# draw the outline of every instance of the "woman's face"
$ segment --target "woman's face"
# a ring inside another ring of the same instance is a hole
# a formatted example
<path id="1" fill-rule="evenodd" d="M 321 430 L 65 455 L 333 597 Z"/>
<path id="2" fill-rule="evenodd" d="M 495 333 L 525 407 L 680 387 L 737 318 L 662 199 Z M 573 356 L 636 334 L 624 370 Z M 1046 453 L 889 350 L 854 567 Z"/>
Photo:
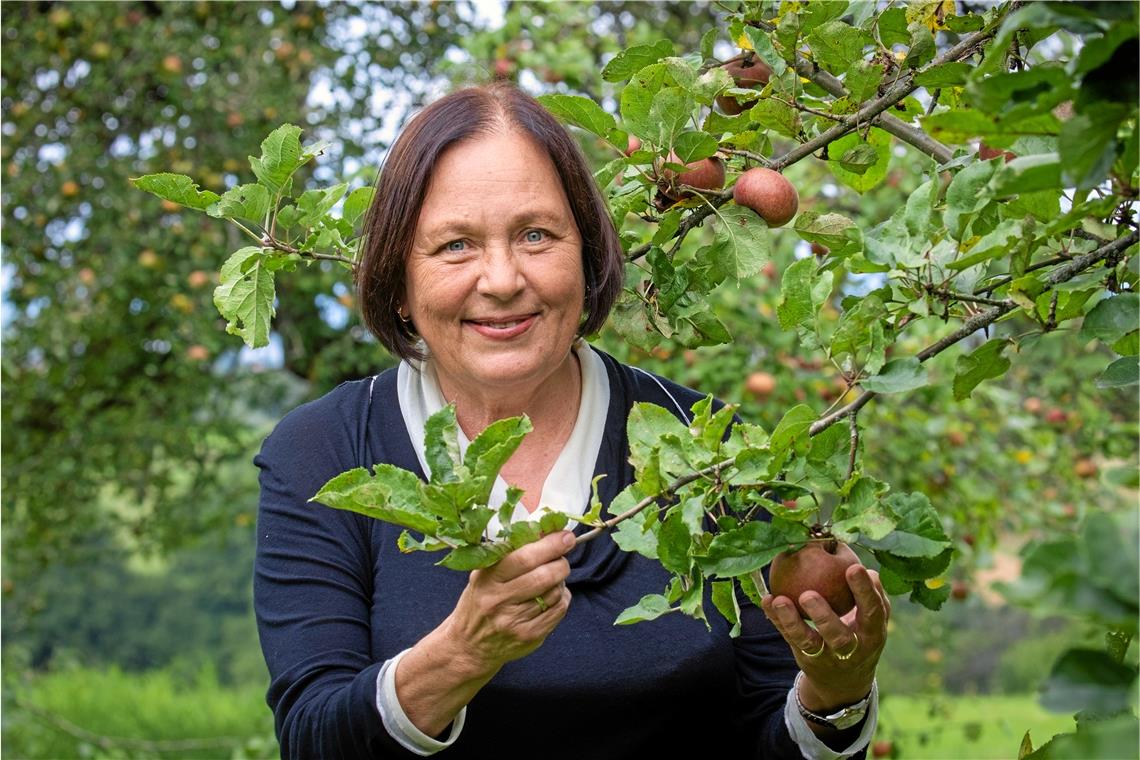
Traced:
<path id="1" fill-rule="evenodd" d="M 418 220 L 412 249 L 407 263 L 404 308 L 427 345 L 445 387 L 475 391 L 533 388 L 548 378 L 566 361 L 582 316 L 585 289 L 580 234 L 551 158 L 529 137 L 512 132 L 483 135 L 449 148 L 436 164 Z"/>

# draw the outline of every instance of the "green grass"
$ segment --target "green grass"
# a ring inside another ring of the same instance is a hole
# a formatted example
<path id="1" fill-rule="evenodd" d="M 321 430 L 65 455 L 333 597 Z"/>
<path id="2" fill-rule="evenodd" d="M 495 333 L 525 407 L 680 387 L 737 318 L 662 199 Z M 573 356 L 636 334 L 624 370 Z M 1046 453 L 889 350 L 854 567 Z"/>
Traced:
<path id="1" fill-rule="evenodd" d="M 18 760 L 40 758 L 179 758 L 272 758 L 277 756 L 270 713 L 264 702 L 264 687 L 261 683 L 236 688 L 220 686 L 209 668 L 186 676 L 173 669 L 140 673 L 72 667 L 58 672 L 13 674 L 14 667 L 5 672 L 3 727 L 3 757 Z M 1044 712 L 1033 696 L 934 697 L 884 696 L 876 739 L 893 740 L 897 758 L 951 760 L 1014 758 L 1026 729 L 1031 731 L 1034 745 L 1039 747 L 1055 734 L 1072 730 L 1072 717 Z"/>
<path id="2" fill-rule="evenodd" d="M 1075 723 L 1070 715 L 1050 713 L 1038 705 L 1034 695 L 934 697 L 888 696 L 882 699 L 877 739 L 892 739 L 900 760 L 1008 760 L 1016 757 L 1023 736 L 1029 729 L 1035 749 L 1056 734 L 1072 731 Z"/>
<path id="3" fill-rule="evenodd" d="M 272 758 L 278 755 L 270 712 L 264 702 L 264 686 L 259 683 L 236 689 L 220 686 L 209 668 L 185 678 L 167 670 L 128 674 L 116 669 L 70 668 L 60 673 L 5 675 L 2 747 L 4 758 L 70 758 Z"/>

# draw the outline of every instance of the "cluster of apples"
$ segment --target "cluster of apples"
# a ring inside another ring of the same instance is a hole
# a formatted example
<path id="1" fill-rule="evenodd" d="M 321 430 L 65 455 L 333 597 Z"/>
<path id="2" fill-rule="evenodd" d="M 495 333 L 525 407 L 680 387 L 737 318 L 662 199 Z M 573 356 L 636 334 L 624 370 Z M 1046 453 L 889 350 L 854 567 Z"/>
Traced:
<path id="1" fill-rule="evenodd" d="M 733 186 L 733 199 L 737 204 L 753 210 L 771 227 L 781 227 L 794 217 L 798 209 L 799 198 L 795 187 L 777 171 L 756 166 L 743 172 Z M 724 187 L 726 179 L 725 165 L 721 157 L 715 156 L 688 163 L 682 162 L 673 152 L 663 162 L 659 162 L 656 173 L 662 194 L 676 202 L 691 196 L 694 190 L 719 191 Z M 772 73 L 770 67 L 752 53 L 745 53 L 727 61 L 723 66 L 732 77 L 737 87 L 744 89 L 758 89 L 766 85 Z M 747 109 L 734 96 L 722 95 L 716 98 L 717 105 L 727 115 L 736 115 Z M 631 153 L 640 148 L 640 139 L 631 136 L 627 153 Z M 671 170 L 667 164 L 684 165 L 684 171 Z"/>

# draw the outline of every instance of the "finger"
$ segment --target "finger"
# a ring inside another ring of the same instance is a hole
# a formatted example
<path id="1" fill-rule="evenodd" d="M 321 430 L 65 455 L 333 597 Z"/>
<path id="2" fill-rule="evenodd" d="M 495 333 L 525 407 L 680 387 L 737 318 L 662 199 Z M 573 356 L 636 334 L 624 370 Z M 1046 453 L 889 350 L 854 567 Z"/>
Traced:
<path id="1" fill-rule="evenodd" d="M 822 644 L 822 638 L 805 623 L 791 600 L 785 596 L 769 596 L 762 599 L 762 608 L 769 619 L 783 638 L 794 650 L 798 650 L 802 654 L 813 653 L 819 650 Z"/>
<path id="2" fill-rule="evenodd" d="M 870 576 L 874 585 L 882 600 L 886 619 L 890 619 L 892 607 L 889 596 L 883 587 L 879 573 L 874 570 L 867 570 Z"/>
<path id="3" fill-rule="evenodd" d="M 860 565 L 853 565 L 847 569 L 846 578 L 856 600 L 856 621 L 860 629 L 877 634 L 885 625 L 887 613 L 884 597 L 876 586 L 867 568 Z"/>
<path id="4" fill-rule="evenodd" d="M 512 552 L 488 569 L 491 577 L 501 582 L 509 581 L 545 564 L 563 556 L 574 546 L 574 534 L 569 531 L 560 531 L 544 537 L 538 541 L 526 545 Z"/>
<path id="5" fill-rule="evenodd" d="M 570 568 L 568 561 L 563 557 L 559 557 L 501 585 L 507 599 L 520 600 L 546 594 L 569 578 Z"/>
<path id="6" fill-rule="evenodd" d="M 831 651 L 837 653 L 850 653 L 857 644 L 853 630 L 844 623 L 821 595 L 813 591 L 807 591 L 800 595 L 800 605 L 810 616 L 818 632 Z"/>
<path id="7" fill-rule="evenodd" d="M 529 617 L 537 617 L 548 612 L 562 601 L 564 595 L 565 587 L 563 584 L 559 584 L 545 593 L 537 595 L 531 599 L 520 602 L 520 604 L 524 605 L 530 613 Z"/>

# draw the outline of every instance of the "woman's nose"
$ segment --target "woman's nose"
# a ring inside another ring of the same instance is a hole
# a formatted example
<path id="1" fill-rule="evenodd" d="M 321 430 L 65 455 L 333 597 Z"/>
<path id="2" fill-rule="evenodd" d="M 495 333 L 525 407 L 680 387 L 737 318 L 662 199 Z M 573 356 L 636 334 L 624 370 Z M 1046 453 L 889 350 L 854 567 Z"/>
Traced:
<path id="1" fill-rule="evenodd" d="M 524 286 L 524 280 L 517 254 L 507 245 L 491 245 L 484 252 L 479 287 L 480 293 L 501 300 L 509 300 L 520 292 Z"/>

